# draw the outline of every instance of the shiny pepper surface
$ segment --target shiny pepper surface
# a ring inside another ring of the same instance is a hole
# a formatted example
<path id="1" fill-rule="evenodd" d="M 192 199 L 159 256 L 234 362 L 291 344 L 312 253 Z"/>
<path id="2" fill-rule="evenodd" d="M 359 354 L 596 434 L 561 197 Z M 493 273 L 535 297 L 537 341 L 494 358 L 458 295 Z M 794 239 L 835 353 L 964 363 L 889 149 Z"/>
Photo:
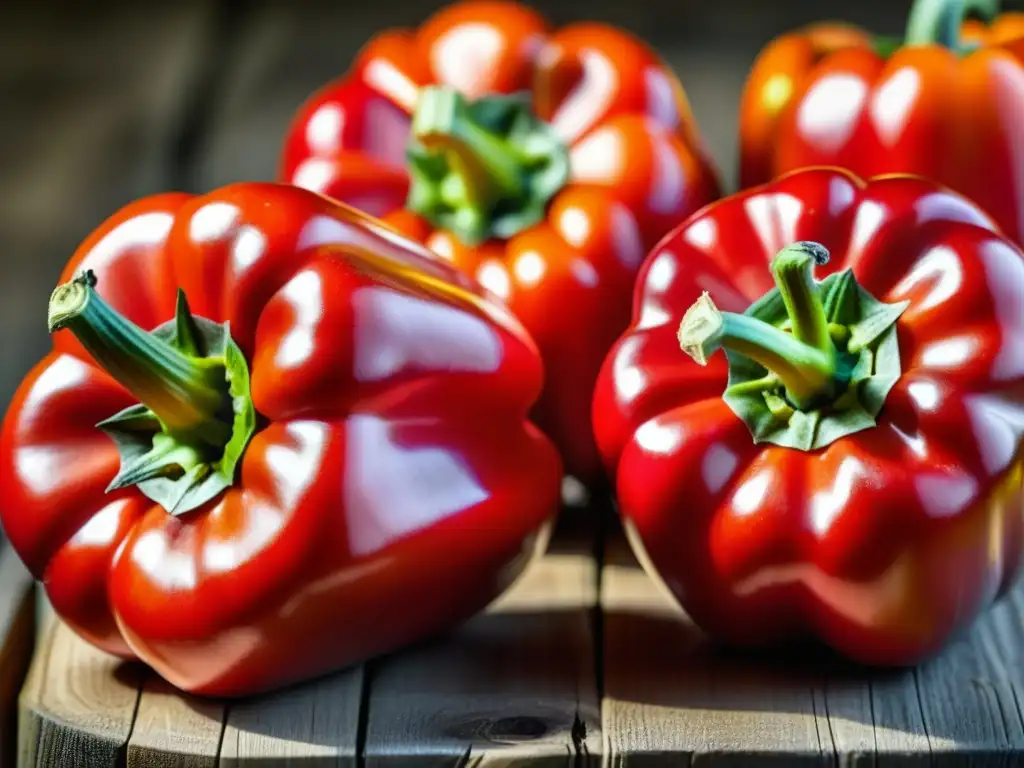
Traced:
<path id="1" fill-rule="evenodd" d="M 597 23 L 574 24 L 554 31 L 533 9 L 507 2 L 457 2 L 438 12 L 417 29 L 385 32 L 364 46 L 348 74 L 313 95 L 298 112 L 285 144 L 280 178 L 353 205 L 383 218 L 477 279 L 507 303 L 539 345 L 548 375 L 534 417 L 561 450 L 568 472 L 589 484 L 600 468 L 588 408 L 596 375 L 609 346 L 626 326 L 636 271 L 649 248 L 681 219 L 718 196 L 718 183 L 699 140 L 680 82 L 649 48 L 627 32 Z"/>
<path id="2" fill-rule="evenodd" d="M 911 173 L 931 178 L 969 197 L 993 217 L 1001 229 L 1019 244 L 1024 241 L 1024 146 L 1019 139 L 1024 103 L 1024 13 L 997 14 L 998 3 L 988 0 L 915 0 L 902 41 L 879 38 L 855 27 L 818 23 L 775 39 L 761 52 L 753 66 L 742 97 L 740 120 L 741 185 L 749 188 L 779 175 L 808 166 L 825 165 L 847 168 L 864 178 L 890 173 Z M 966 12 L 976 12 L 985 19 L 965 19 Z"/>
<path id="3" fill-rule="evenodd" d="M 619 505 L 637 549 L 697 623 L 714 636 L 738 645 L 779 643 L 810 635 L 863 663 L 886 665 L 912 664 L 934 653 L 1014 583 L 1021 567 L 1024 518 L 1024 256 L 974 205 L 931 182 L 912 177 L 888 177 L 864 182 L 842 171 L 811 169 L 738 194 L 706 208 L 672 233 L 653 251 L 640 275 L 632 325 L 609 354 L 595 393 L 594 414 L 599 445 L 617 481 Z"/>
<path id="4" fill-rule="evenodd" d="M 0 515 L 10 541 L 44 587 L 59 616 L 80 635 L 107 652 L 144 661 L 181 690 L 205 694 L 246 695 L 328 672 L 438 632 L 487 605 L 519 574 L 543 539 L 558 504 L 562 469 L 554 446 L 525 419 L 543 384 L 538 352 L 518 322 L 466 277 L 376 221 L 308 191 L 282 185 L 245 183 L 201 195 L 167 194 L 144 198 L 115 214 L 86 239 L 68 265 L 48 311 L 55 346 L 17 390 L 0 435 Z"/>

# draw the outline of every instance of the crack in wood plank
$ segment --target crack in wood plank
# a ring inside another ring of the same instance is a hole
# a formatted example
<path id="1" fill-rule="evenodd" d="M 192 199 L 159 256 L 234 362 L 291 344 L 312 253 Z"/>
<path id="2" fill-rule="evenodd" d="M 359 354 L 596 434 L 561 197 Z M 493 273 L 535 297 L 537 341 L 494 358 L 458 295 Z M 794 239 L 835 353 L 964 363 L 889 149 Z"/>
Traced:
<path id="1" fill-rule="evenodd" d="M 294 764 L 355 768 L 357 761 L 357 734 L 363 675 L 363 667 L 357 667 L 304 684 L 291 687 L 259 697 L 230 702 L 220 752 L 220 766 L 246 768 L 264 761 L 274 761 L 281 765 Z"/>
<path id="2" fill-rule="evenodd" d="M 190 696 L 181 692 L 154 674 L 149 674 L 144 681 L 127 746 L 127 768 L 215 768 L 218 761 L 226 708 L 222 702 Z"/>

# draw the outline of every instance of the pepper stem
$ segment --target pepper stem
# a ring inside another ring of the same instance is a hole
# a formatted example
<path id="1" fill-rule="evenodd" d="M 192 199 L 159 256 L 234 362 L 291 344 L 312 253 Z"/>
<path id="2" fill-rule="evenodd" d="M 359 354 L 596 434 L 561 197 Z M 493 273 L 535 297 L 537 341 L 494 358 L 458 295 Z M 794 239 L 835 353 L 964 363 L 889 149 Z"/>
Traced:
<path id="1" fill-rule="evenodd" d="M 817 243 L 801 241 L 793 244 L 780 251 L 772 261 L 771 270 L 790 321 L 793 337 L 831 357 L 835 351 L 829 334 L 828 321 L 818 285 L 813 276 L 813 267 L 827 264 L 830 257 L 825 247 Z"/>
<path id="2" fill-rule="evenodd" d="M 466 99 L 457 91 L 436 86 L 425 88 L 421 93 L 412 128 L 413 136 L 427 149 L 444 155 L 452 171 L 461 181 L 461 194 L 467 207 L 474 207 L 481 215 L 501 197 L 514 197 L 523 194 L 524 189 L 521 168 L 530 163 L 517 148 L 469 118 Z"/>
<path id="3" fill-rule="evenodd" d="M 994 19 L 999 13 L 999 0 L 915 0 L 909 15 L 905 38 L 905 45 L 920 45 L 937 44 L 956 51 L 963 50 L 960 40 L 962 24 L 970 14 L 974 14 L 986 20 Z"/>
<path id="4" fill-rule="evenodd" d="M 678 332 L 678 339 L 681 347 L 697 364 L 706 365 L 709 357 L 721 348 L 732 350 L 759 363 L 781 381 L 789 397 L 798 408 L 808 407 L 822 398 L 833 394 L 835 374 L 834 357 L 765 322 L 745 315 L 720 311 L 708 294 L 704 293 L 685 313 Z"/>
<path id="5" fill-rule="evenodd" d="M 728 383 L 721 398 L 748 429 L 754 440 L 805 451 L 820 449 L 845 436 L 874 427 L 885 400 L 901 373 L 896 322 L 910 302 L 881 303 L 858 283 L 852 268 L 833 272 L 817 283 L 812 274 L 813 267 L 828 262 L 828 251 L 818 243 L 799 242 L 780 250 L 770 265 L 776 285 L 740 314 L 719 311 L 706 291 L 686 312 L 677 333 L 682 350 L 700 365 L 706 365 L 710 355 L 724 347 L 727 351 Z"/>
<path id="6" fill-rule="evenodd" d="M 96 277 L 90 270 L 53 290 L 48 309 L 48 326 L 51 333 L 66 328 L 74 334 L 96 362 L 150 410 L 168 434 L 192 437 L 213 447 L 223 447 L 231 437 L 232 405 L 223 361 L 186 355 L 165 341 L 143 330 L 119 313 L 95 291 Z"/>
<path id="7" fill-rule="evenodd" d="M 411 183 L 407 207 L 439 227 L 448 228 L 471 246 L 493 236 L 509 237 L 543 219 L 548 200 L 563 186 L 568 177 L 568 152 L 547 124 L 532 115 L 528 102 L 518 96 L 494 96 L 469 102 L 459 91 L 443 86 L 427 86 L 421 90 L 412 123 L 408 155 Z"/>

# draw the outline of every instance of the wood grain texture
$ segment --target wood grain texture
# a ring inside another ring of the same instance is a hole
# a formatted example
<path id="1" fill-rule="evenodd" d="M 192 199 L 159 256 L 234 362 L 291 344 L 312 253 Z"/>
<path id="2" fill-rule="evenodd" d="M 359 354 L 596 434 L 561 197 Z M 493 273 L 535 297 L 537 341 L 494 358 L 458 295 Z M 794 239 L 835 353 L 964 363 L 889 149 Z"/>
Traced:
<path id="1" fill-rule="evenodd" d="M 44 638 L 37 648 L 19 703 L 19 765 L 27 768 L 34 766 L 112 768 L 123 763 L 145 672 L 141 665 L 126 663 L 95 649 L 58 621 L 47 621 L 43 628 Z"/>
<path id="2" fill-rule="evenodd" d="M 144 682 L 127 749 L 127 768 L 215 768 L 218 763 L 226 706 L 217 700 L 196 698 L 181 692 L 154 674 L 149 674 Z"/>
<path id="3" fill-rule="evenodd" d="M 1024 726 L 1020 710 L 1024 637 L 1023 592 L 1018 588 L 1010 597 L 988 612 L 967 632 L 938 658 L 918 669 L 915 674 L 923 721 L 934 765 L 1018 765 L 1024 763 Z"/>
<path id="4" fill-rule="evenodd" d="M 677 607 L 662 585 L 641 570 L 621 534 L 610 540 L 606 553 L 601 590 L 604 632 L 604 679 L 603 724 L 606 760 L 613 765 L 676 766 L 681 759 L 700 766 L 819 765 L 860 766 L 1005 766 L 1024 764 L 1024 718 L 1020 708 L 1024 692 L 1024 589 L 1020 588 L 988 612 L 937 658 L 906 671 L 867 671 L 815 652 L 792 658 L 742 656 L 714 650 Z"/>
<path id="5" fill-rule="evenodd" d="M 597 570 L 589 538 L 572 533 L 554 538 L 545 556 L 534 563 L 514 586 L 488 610 L 447 635 L 372 665 L 364 762 L 367 768 L 392 768 L 396 766 L 529 765 L 595 765 L 600 753 L 600 720 L 591 626 L 596 602 Z"/>
<path id="6" fill-rule="evenodd" d="M 229 708 L 221 751 L 221 765 L 243 768 L 260 764 L 314 766 L 326 768 L 356 768 L 358 734 L 363 678 L 362 666 L 311 683 L 287 689 L 256 699 L 232 702 Z"/>
<path id="7" fill-rule="evenodd" d="M 20 690 L 34 651 L 35 619 L 34 583 L 30 575 L 7 542 L 0 544 L 0 768 L 10 768 L 16 764 L 17 730 L 17 703 Z"/>
<path id="8" fill-rule="evenodd" d="M 1019 706 L 1024 690 L 1024 592 L 1017 590 L 935 660 L 907 672 L 869 673 L 814 654 L 784 659 L 718 652 L 703 639 L 657 583 L 640 570 L 621 536 L 612 538 L 605 551 L 600 590 L 590 544 L 577 535 L 556 539 L 545 556 L 491 609 L 444 636 L 360 668 L 256 698 L 225 703 L 182 695 L 135 665 L 121 663 L 93 649 L 43 612 L 41 638 L 21 696 L 19 765 L 152 766 L 253 766 L 274 765 L 367 767 L 551 764 L 656 766 L 999 766 L 1024 765 L 1024 723 Z M 592 620 L 598 599 L 602 608 L 603 713 L 599 705 Z M 0 629 L 31 620 L 31 599 L 15 610 L 0 608 Z M 18 575 L 0 551 L 0 578 Z M 26 630 L 18 634 L 26 650 L 32 645 Z M 365 733 L 359 733 L 363 701 Z"/>
<path id="9" fill-rule="evenodd" d="M 1024 728 L 1020 707 L 1024 681 L 1024 590 L 1019 586 L 1010 596 L 983 615 L 939 656 L 908 671 L 863 673 L 860 679 L 850 674 L 827 685 L 826 711 L 840 764 L 890 766 L 977 766 L 1024 765 Z"/>
<path id="10" fill-rule="evenodd" d="M 717 655 L 657 583 L 638 566 L 622 536 L 614 536 L 607 545 L 601 583 L 604 673 L 603 727 L 606 760 L 614 766 L 674 766 L 689 760 L 695 765 L 826 765 L 831 763 L 832 741 L 826 718 L 816 705 L 824 696 L 824 679 L 818 670 L 798 669 Z"/>
<path id="11" fill-rule="evenodd" d="M 191 696 L 177 690 L 139 664 L 126 664 L 93 649 L 52 616 L 44 601 L 42 635 L 20 697 L 19 766 L 83 766 L 101 768 L 126 765 L 130 768 L 213 768 L 218 765 L 245 768 L 267 765 L 355 767 L 363 671 L 358 668 L 264 696 L 228 702 Z"/>

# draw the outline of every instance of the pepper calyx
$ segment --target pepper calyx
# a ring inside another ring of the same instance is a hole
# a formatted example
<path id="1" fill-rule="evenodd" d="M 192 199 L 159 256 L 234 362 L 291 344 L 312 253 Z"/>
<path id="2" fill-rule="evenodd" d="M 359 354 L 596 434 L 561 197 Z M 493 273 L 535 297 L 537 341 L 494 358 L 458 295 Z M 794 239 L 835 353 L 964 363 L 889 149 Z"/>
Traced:
<path id="1" fill-rule="evenodd" d="M 567 183 L 569 176 L 569 151 L 550 125 L 533 114 L 528 95 L 518 94 L 490 96 L 471 101 L 451 87 L 429 86 L 422 89 L 413 118 L 407 158 L 411 184 L 405 208 L 429 220 L 434 226 L 451 231 L 465 244 L 472 247 L 492 237 L 509 238 L 543 220 L 552 197 Z"/>
<path id="2" fill-rule="evenodd" d="M 96 424 L 115 442 L 121 461 L 119 469 L 106 491 L 132 486 L 173 515 L 185 514 L 212 499 L 234 483 L 238 465 L 257 426 L 257 416 L 251 395 L 248 362 L 230 334 L 229 326 L 192 315 L 183 292 L 179 292 L 175 318 L 148 332 L 135 325 L 103 300 L 95 290 L 96 278 L 90 271 L 55 289 L 49 308 L 50 332 L 66 328 L 73 332 L 96 362 L 141 401 Z"/>
<path id="3" fill-rule="evenodd" d="M 723 347 L 728 361 L 728 382 L 722 399 L 747 426 L 755 443 L 768 443 L 805 451 L 820 449 L 845 436 L 874 427 L 886 398 L 902 374 L 897 336 L 896 322 L 909 305 L 908 300 L 895 304 L 882 303 L 860 286 L 849 268 L 806 285 L 806 294 L 795 279 L 790 285 L 802 294 L 796 306 L 777 285 L 740 314 L 719 311 L 706 293 L 687 312 L 679 331 L 681 349 L 699 364 L 706 364 L 708 356 Z M 792 309 L 800 305 L 821 310 L 828 338 L 816 347 L 793 334 L 802 328 L 814 338 L 821 326 L 812 328 L 793 322 Z"/>

